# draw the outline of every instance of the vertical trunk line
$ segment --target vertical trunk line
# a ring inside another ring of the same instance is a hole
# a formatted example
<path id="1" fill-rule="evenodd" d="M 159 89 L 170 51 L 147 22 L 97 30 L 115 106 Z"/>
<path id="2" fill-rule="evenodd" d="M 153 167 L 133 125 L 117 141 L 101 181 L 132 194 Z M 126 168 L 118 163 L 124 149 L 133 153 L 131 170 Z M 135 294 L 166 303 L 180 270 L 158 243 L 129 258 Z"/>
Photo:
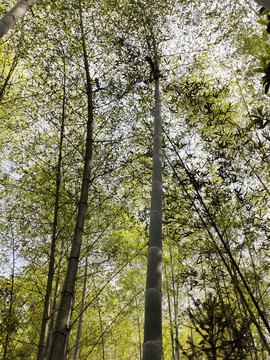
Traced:
<path id="1" fill-rule="evenodd" d="M 93 126 L 93 114 L 92 91 L 92 87 L 85 41 L 83 22 L 82 15 L 81 1 L 79 1 L 79 7 L 80 25 L 82 41 L 83 55 L 86 80 L 87 104 L 88 113 L 87 122 L 86 147 L 85 151 L 84 166 L 79 204 L 71 251 L 68 261 L 68 266 L 64 285 L 55 329 L 52 340 L 52 346 L 48 360 L 64 360 L 66 356 L 68 336 L 70 329 L 71 317 L 74 299 L 75 287 L 82 239 L 87 207 L 90 178 L 92 163 L 92 148 Z"/>
<path id="2" fill-rule="evenodd" d="M 143 356 L 143 360 L 162 360 L 162 295 L 161 291 L 162 241 L 162 133 L 161 128 L 162 122 L 161 113 L 160 86 L 160 75 L 158 67 L 157 56 L 155 56 L 154 74 L 155 82 L 155 108 L 154 131 L 153 161 L 152 180 L 151 208 L 150 217 L 150 231 L 148 255 L 147 274 L 145 298 L 145 316 L 144 333 Z"/>
<path id="3" fill-rule="evenodd" d="M 54 327 L 56 314 L 58 297 L 59 297 L 60 284 L 61 272 L 61 262 L 59 262 L 58 267 L 56 282 L 54 291 L 54 295 L 52 305 L 50 320 L 46 345 L 44 353 L 44 359 L 47 359 L 49 350 L 51 346 L 52 336 L 53 331 Z M 61 249 L 60 258 L 62 258 L 64 252 L 63 247 L 64 249 L 64 239 L 62 239 L 61 245 Z"/>
<path id="4" fill-rule="evenodd" d="M 58 222 L 59 204 L 60 192 L 61 178 L 62 156 L 62 152 L 64 136 L 65 121 L 66 97 L 66 87 L 65 64 L 65 58 L 64 61 L 64 73 L 63 90 L 62 111 L 61 128 L 60 132 L 59 149 L 56 177 L 56 190 L 54 210 L 53 231 L 51 243 L 50 255 L 48 275 L 46 289 L 46 293 L 44 302 L 44 306 L 42 322 L 39 342 L 38 349 L 37 360 L 44 360 L 45 356 L 49 327 L 49 322 L 51 314 L 51 306 L 53 286 L 54 275 L 55 269 L 55 252 L 57 240 Z"/>
<path id="5" fill-rule="evenodd" d="M 88 259 L 87 256 L 85 261 L 84 278 L 83 289 L 81 305 L 80 310 L 80 315 L 78 325 L 77 334 L 75 343 L 75 347 L 73 356 L 73 360 L 78 360 L 79 356 L 80 344 L 81 335 L 82 331 L 83 320 L 85 303 L 86 297 L 87 279 L 88 271 L 87 273 L 88 267 Z"/>
<path id="6" fill-rule="evenodd" d="M 174 316 L 175 336 L 175 340 L 174 338 L 175 344 L 175 360 L 179 360 L 179 342 L 178 319 L 178 292 L 176 292 L 175 285 L 175 281 L 173 265 L 173 261 L 171 245 L 169 245 L 170 256 L 170 260 L 172 279 L 173 296 Z"/>
<path id="7" fill-rule="evenodd" d="M 174 343 L 174 334 L 173 329 L 172 312 L 171 307 L 170 292 L 168 282 L 167 268 L 164 265 L 164 273 L 166 281 L 167 300 L 168 304 L 169 321 L 170 325 L 170 327 L 171 342 L 172 350 L 172 360 L 176 359 L 175 358 Z"/>
<path id="8" fill-rule="evenodd" d="M 101 312 L 99 304 L 97 306 L 98 308 L 98 312 L 100 328 L 101 336 L 102 353 L 102 360 L 105 360 L 105 346 L 104 335 L 105 333 L 103 329 L 103 323 L 102 319 Z"/>
<path id="9" fill-rule="evenodd" d="M 14 298 L 14 289 L 15 269 L 15 243 L 14 239 L 13 232 L 12 230 L 12 265 L 11 282 L 11 286 L 10 297 L 8 315 L 8 324 L 11 323 L 12 312 L 13 308 Z M 4 343 L 4 349 L 3 360 L 8 360 L 8 353 L 7 355 L 9 344 L 9 340 L 10 336 L 9 327 L 7 330 L 6 337 Z"/>
<path id="10" fill-rule="evenodd" d="M 142 360 L 142 352 L 141 335 L 141 329 L 140 318 L 138 314 L 137 319 L 138 335 L 139 352 L 139 360 Z M 136 310 L 138 310 L 138 305 L 136 297 L 135 300 Z"/>

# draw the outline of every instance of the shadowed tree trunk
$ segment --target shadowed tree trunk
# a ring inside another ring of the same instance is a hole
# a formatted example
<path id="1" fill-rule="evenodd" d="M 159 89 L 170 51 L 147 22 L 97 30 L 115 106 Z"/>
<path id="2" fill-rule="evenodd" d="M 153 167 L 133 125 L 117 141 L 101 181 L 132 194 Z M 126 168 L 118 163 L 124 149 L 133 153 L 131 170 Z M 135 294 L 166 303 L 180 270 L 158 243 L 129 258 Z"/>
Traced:
<path id="1" fill-rule="evenodd" d="M 8 324 L 12 324 L 12 313 L 14 302 L 14 289 L 15 269 L 15 245 L 13 233 L 12 231 L 12 265 L 11 282 L 11 286 L 9 303 L 8 316 L 7 320 Z M 9 356 L 8 355 L 8 351 L 10 336 L 10 330 L 9 325 L 6 334 L 5 339 L 3 343 L 3 360 L 8 360 Z"/>
<path id="2" fill-rule="evenodd" d="M 141 332 L 141 327 L 140 318 L 138 314 L 137 319 L 138 335 L 138 339 L 139 355 L 139 360 L 142 360 L 142 349 Z M 136 297 L 135 300 L 136 310 L 138 309 L 138 305 Z"/>
<path id="3" fill-rule="evenodd" d="M 99 304 L 98 305 L 98 310 L 99 320 L 101 336 L 102 353 L 102 360 L 106 360 L 105 355 L 105 344 L 104 335 L 103 322 L 101 314 L 101 310 Z"/>
<path id="4" fill-rule="evenodd" d="M 62 157 L 62 152 L 64 135 L 65 119 L 66 97 L 66 87 L 65 64 L 65 59 L 64 62 L 64 75 L 63 92 L 62 111 L 61 128 L 60 132 L 59 151 L 57 168 L 56 179 L 56 188 L 55 201 L 54 212 L 53 231 L 51 243 L 50 255 L 48 275 L 47 281 L 46 292 L 44 303 L 44 308 L 38 350 L 37 360 L 41 360 L 45 359 L 46 347 L 48 335 L 49 327 L 49 322 L 51 314 L 53 283 L 55 268 L 55 253 L 57 237 L 58 225 L 59 200 L 60 192 L 61 177 Z"/>
<path id="5" fill-rule="evenodd" d="M 24 0 L 20 0 L 11 10 L 0 19 L 0 38 L 4 36 L 15 24 L 18 20 L 22 18 L 32 5 L 33 5 L 38 1 L 36 0 L 27 0 L 29 1 Z"/>
<path id="6" fill-rule="evenodd" d="M 175 278 L 174 274 L 173 257 L 172 253 L 171 244 L 169 248 L 170 252 L 170 261 L 172 280 L 173 302 L 174 312 L 174 321 L 175 333 L 175 337 L 174 341 L 175 343 L 175 347 L 174 360 L 178 360 L 180 359 L 179 346 L 179 333 L 178 328 L 179 330 L 178 321 L 178 290 L 175 289 Z"/>
<path id="7" fill-rule="evenodd" d="M 87 107 L 87 123 L 86 146 L 81 189 L 79 204 L 71 251 L 68 261 L 68 267 L 61 297 L 60 306 L 58 313 L 55 329 L 52 338 L 52 343 L 48 359 L 51 360 L 64 360 L 66 357 L 68 337 L 69 336 L 71 316 L 72 312 L 75 292 L 75 286 L 81 247 L 84 225 L 86 214 L 92 162 L 93 111 L 92 94 L 92 87 L 87 53 L 82 16 L 81 1 L 79 1 L 80 15 L 80 24 L 82 40 L 84 67 L 86 79 Z"/>
<path id="8" fill-rule="evenodd" d="M 80 342 L 82 330 L 83 321 L 84 311 L 86 296 L 87 281 L 87 277 L 88 271 L 87 273 L 88 265 L 88 260 L 86 256 L 85 265 L 84 278 L 83 289 L 81 305 L 80 311 L 80 315 L 78 325 L 77 334 L 76 339 L 74 352 L 73 356 L 73 360 L 78 360 L 79 358 Z"/>
<path id="9" fill-rule="evenodd" d="M 167 270 L 165 266 L 164 269 L 164 273 L 166 280 L 167 278 L 166 285 L 167 296 L 168 310 L 169 317 L 170 331 L 171 338 L 172 354 L 172 359 L 174 359 L 175 350 L 174 349 L 174 333 L 173 329 L 172 312 L 171 307 L 170 292 L 168 282 Z"/>
<path id="10" fill-rule="evenodd" d="M 154 72 L 155 86 L 155 108 L 154 131 L 153 163 L 152 182 L 151 206 L 150 221 L 150 233 L 148 255 L 147 274 L 145 300 L 145 318 L 144 333 L 143 356 L 143 360 L 162 360 L 162 304 L 161 283 L 162 249 L 162 139 L 161 124 L 162 126 L 160 91 L 159 87 L 160 79 L 160 75 L 156 48 L 155 50 L 155 58 L 154 62 L 150 59 L 151 70 Z"/>
<path id="11" fill-rule="evenodd" d="M 57 307 L 57 303 L 59 296 L 60 287 L 61 269 L 61 262 L 59 262 L 58 267 L 57 275 L 56 279 L 55 286 L 54 294 L 51 308 L 51 312 L 49 326 L 47 340 L 45 349 L 44 354 L 44 358 L 47 359 L 49 348 L 50 350 L 51 345 L 52 335 L 54 327 L 56 315 Z M 62 258 L 64 252 L 63 247 L 64 249 L 64 242 L 62 238 L 61 251 L 60 258 Z"/>

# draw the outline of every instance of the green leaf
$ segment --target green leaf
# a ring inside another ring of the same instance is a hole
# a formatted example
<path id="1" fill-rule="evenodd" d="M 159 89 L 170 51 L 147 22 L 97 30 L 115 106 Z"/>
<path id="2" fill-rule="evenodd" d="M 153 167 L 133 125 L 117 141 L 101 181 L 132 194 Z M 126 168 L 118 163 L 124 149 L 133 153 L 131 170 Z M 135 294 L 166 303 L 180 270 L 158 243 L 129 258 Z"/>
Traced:
<path id="1" fill-rule="evenodd" d="M 261 19 L 257 21 L 259 24 L 267 26 L 269 22 L 266 20 Z"/>
<path id="2" fill-rule="evenodd" d="M 251 121 L 247 127 L 248 131 L 249 130 L 254 127 L 257 121 L 255 120 L 251 120 Z"/>
<path id="3" fill-rule="evenodd" d="M 264 8 L 261 8 L 260 13 L 260 15 L 264 16 L 262 15 L 267 15 L 269 12 L 270 11 Z"/>
<path id="4" fill-rule="evenodd" d="M 261 115 L 262 115 L 263 105 L 262 105 L 257 108 L 257 112 Z"/>
<path id="5" fill-rule="evenodd" d="M 263 68 L 256 68 L 252 71 L 259 73 L 264 73 L 265 72 Z"/>

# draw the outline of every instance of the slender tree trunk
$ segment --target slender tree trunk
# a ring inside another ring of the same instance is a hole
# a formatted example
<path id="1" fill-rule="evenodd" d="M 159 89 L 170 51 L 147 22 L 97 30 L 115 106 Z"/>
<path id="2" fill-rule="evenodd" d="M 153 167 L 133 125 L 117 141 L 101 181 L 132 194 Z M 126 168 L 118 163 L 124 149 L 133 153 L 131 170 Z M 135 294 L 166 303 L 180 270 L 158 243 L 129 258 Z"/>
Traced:
<path id="1" fill-rule="evenodd" d="M 161 127 L 162 125 L 160 91 L 159 86 L 160 80 L 160 76 L 157 58 L 157 53 L 155 53 L 155 61 L 154 68 L 155 86 L 155 115 L 154 136 L 153 159 L 152 188 L 150 222 L 150 234 L 148 254 L 147 274 L 145 300 L 145 318 L 144 333 L 143 356 L 143 360 L 158 360 L 162 359 L 162 302 L 161 283 L 162 249 L 162 134 Z"/>
<path id="2" fill-rule="evenodd" d="M 61 269 L 61 265 L 59 262 L 58 267 L 58 269 L 56 281 L 55 286 L 54 295 L 51 312 L 49 327 L 46 345 L 44 353 L 44 358 L 47 359 L 49 350 L 51 347 L 52 335 L 55 323 L 56 312 L 57 308 L 57 304 L 59 293 L 60 287 Z M 61 251 L 60 258 L 62 258 L 63 252 L 64 242 L 62 238 Z"/>
<path id="3" fill-rule="evenodd" d="M 139 317 L 137 318 L 138 332 L 138 341 L 139 347 L 138 345 L 139 349 L 139 360 L 143 359 L 142 358 L 142 354 L 141 343 L 141 333 L 140 324 Z"/>
<path id="4" fill-rule="evenodd" d="M 170 332 L 171 337 L 172 355 L 172 359 L 174 360 L 175 356 L 174 343 L 174 336 L 173 327 L 172 314 L 171 307 L 170 292 L 168 283 L 168 279 L 166 267 L 164 267 L 165 280 L 166 279 L 167 279 L 166 284 L 167 295 L 168 309 L 169 314 Z"/>
<path id="5" fill-rule="evenodd" d="M 79 356 L 80 344 L 81 335 L 82 331 L 83 319 L 84 311 L 86 296 L 87 275 L 88 263 L 87 258 L 86 256 L 85 265 L 84 278 L 83 289 L 81 305 L 80 311 L 80 315 L 78 325 L 77 334 L 76 339 L 74 352 L 73 356 L 73 360 L 78 360 Z"/>
<path id="6" fill-rule="evenodd" d="M 138 314 L 137 318 L 138 334 L 138 339 L 139 355 L 139 360 L 142 360 L 142 351 L 141 334 L 141 327 L 140 318 Z M 137 300 L 135 297 L 136 310 L 138 311 L 138 305 Z"/>
<path id="7" fill-rule="evenodd" d="M 8 360 L 8 349 L 10 336 L 9 325 L 11 324 L 12 320 L 12 314 L 14 299 L 14 288 L 15 268 L 15 246 L 13 234 L 12 235 L 12 245 L 13 243 L 12 250 L 12 265 L 11 284 L 11 288 L 9 304 L 8 317 L 7 321 L 8 323 L 6 335 L 3 347 L 4 351 L 3 356 L 3 360 Z"/>
<path id="8" fill-rule="evenodd" d="M 101 336 L 102 350 L 102 360 L 106 360 L 105 355 L 105 345 L 104 336 L 103 323 L 101 313 L 100 307 L 98 304 L 98 311 L 100 327 Z"/>
<path id="9" fill-rule="evenodd" d="M 174 316 L 175 336 L 175 340 L 174 338 L 175 344 L 175 355 L 174 359 L 177 360 L 179 360 L 179 355 L 180 357 L 179 350 L 179 340 L 178 321 L 178 292 L 176 292 L 175 285 L 174 271 L 173 266 L 171 244 L 170 246 L 170 260 L 172 279 L 173 296 Z"/>
<path id="10" fill-rule="evenodd" d="M 6 79 L 0 91 L 0 103 L 2 102 L 3 98 L 8 87 L 9 82 L 14 71 L 18 63 L 18 57 L 16 57 L 13 61 L 13 62 L 10 69 Z"/>
<path id="11" fill-rule="evenodd" d="M 80 10 L 80 23 L 82 39 L 83 53 L 86 81 L 87 103 L 88 111 L 87 128 L 86 145 L 83 174 L 79 204 L 78 209 L 78 213 L 75 227 L 73 241 L 70 256 L 68 260 L 68 267 L 61 297 L 60 306 L 56 323 L 56 327 L 53 335 L 51 349 L 48 360 L 64 360 L 66 356 L 68 336 L 70 329 L 70 324 L 74 298 L 76 277 L 77 273 L 82 240 L 84 225 L 86 214 L 92 162 L 93 111 L 92 96 L 92 87 L 85 41 L 82 14 L 81 3 L 79 0 Z"/>
<path id="12" fill-rule="evenodd" d="M 4 36 L 15 24 L 20 18 L 22 18 L 32 5 L 33 5 L 38 1 L 36 0 L 31 0 L 25 1 L 27 0 L 20 0 L 11 10 L 0 19 L 0 38 Z"/>
<path id="13" fill-rule="evenodd" d="M 263 299 L 263 295 L 259 284 L 256 280 L 255 282 L 255 289 L 257 290 L 258 294 L 257 296 L 262 306 L 262 310 L 268 322 L 267 310 Z M 254 260 L 253 254 L 251 250 L 250 246 L 248 246 L 248 250 L 251 262 L 250 261 L 253 272 L 255 280 L 258 276 L 256 270 L 256 266 Z M 256 254 L 256 250 L 254 245 L 255 244 L 251 245 L 253 249 L 252 249 L 255 254 Z M 244 223 L 242 217 L 241 218 L 242 223 L 243 229 L 244 227 Z"/>
<path id="14" fill-rule="evenodd" d="M 58 224 L 59 202 L 60 191 L 61 177 L 62 157 L 62 153 L 64 136 L 65 118 L 66 98 L 66 89 L 65 66 L 65 59 L 64 62 L 64 77 L 63 92 L 62 111 L 61 128 L 60 132 L 59 151 L 56 178 L 56 188 L 55 201 L 54 212 L 53 231 L 51 244 L 49 266 L 45 298 L 44 303 L 43 317 L 42 321 L 39 344 L 38 349 L 37 360 L 45 360 L 45 355 L 44 355 L 46 347 L 49 327 L 49 322 L 51 314 L 51 307 L 52 297 L 53 283 L 55 268 L 55 253 L 57 238 Z"/>
<path id="15" fill-rule="evenodd" d="M 98 300 L 98 296 L 96 297 L 97 301 L 97 305 L 98 315 L 99 320 L 100 334 L 101 334 L 95 344 L 92 348 L 92 351 L 97 343 L 98 345 L 98 343 L 101 338 L 102 354 L 102 360 L 104 360 L 106 359 L 105 354 L 105 343 L 104 336 L 106 332 L 107 329 L 104 330 L 102 317 L 101 315 L 101 311 L 100 306 Z M 96 285 L 94 277 L 93 276 L 93 282 L 94 288 L 96 291 Z M 98 293 L 101 293 L 98 291 L 97 289 Z M 87 354 L 90 355 L 90 354 L 91 353 Z"/>

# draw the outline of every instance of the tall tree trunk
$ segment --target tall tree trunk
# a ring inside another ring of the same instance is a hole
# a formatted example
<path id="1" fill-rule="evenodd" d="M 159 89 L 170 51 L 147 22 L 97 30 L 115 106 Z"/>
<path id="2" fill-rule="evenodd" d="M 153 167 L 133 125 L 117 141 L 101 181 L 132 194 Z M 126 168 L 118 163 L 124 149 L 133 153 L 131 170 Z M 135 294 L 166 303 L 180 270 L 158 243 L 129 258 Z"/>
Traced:
<path id="1" fill-rule="evenodd" d="M 51 311 L 49 326 L 47 340 L 45 349 L 44 353 L 44 357 L 46 360 L 48 356 L 48 352 L 51 347 L 52 335 L 55 323 L 56 314 L 58 298 L 59 296 L 60 287 L 61 269 L 61 263 L 59 263 L 58 266 L 58 270 L 57 275 L 54 292 L 54 296 L 52 304 Z M 60 258 L 62 258 L 64 252 L 63 247 L 64 249 L 64 239 L 62 239 L 61 250 Z"/>
<path id="2" fill-rule="evenodd" d="M 102 360 L 106 360 L 105 353 L 105 341 L 104 336 L 106 332 L 107 329 L 104 330 L 103 324 L 103 320 L 101 314 L 101 308 L 99 304 L 99 299 L 98 295 L 96 297 L 97 301 L 97 305 L 98 315 L 99 321 L 100 335 L 94 346 L 93 345 L 92 350 L 94 349 L 95 345 L 97 345 L 98 344 L 100 339 L 101 339 L 102 355 Z M 100 294 L 100 291 L 97 289 L 94 277 L 93 278 L 93 283 L 95 291 L 97 291 L 98 294 Z M 90 355 L 90 354 L 91 353 L 87 354 Z"/>
<path id="3" fill-rule="evenodd" d="M 165 266 L 164 269 L 164 273 L 166 281 L 167 298 L 168 308 L 169 315 L 170 333 L 171 337 L 172 355 L 172 359 L 174 360 L 175 356 L 174 343 L 174 334 L 173 329 L 172 312 L 171 307 L 170 292 L 168 282 L 167 270 Z"/>
<path id="4" fill-rule="evenodd" d="M 85 265 L 84 278 L 83 289 L 81 305 L 80 311 L 80 315 L 78 325 L 77 334 L 76 339 L 74 352 L 73 356 L 73 360 L 78 360 L 79 356 L 80 345 L 80 341 L 81 337 L 83 320 L 84 311 L 86 296 L 87 275 L 88 263 L 87 258 L 86 256 Z"/>
<path id="5" fill-rule="evenodd" d="M 24 0 L 20 0 L 11 10 L 0 19 L 0 38 L 4 36 L 15 24 L 19 19 L 23 17 L 30 7 L 35 4 L 38 0 L 27 0 L 29 1 Z"/>
<path id="6" fill-rule="evenodd" d="M 3 346 L 3 360 L 8 360 L 8 351 L 10 335 L 9 325 L 12 323 L 12 315 L 14 300 L 14 288 L 15 268 L 15 245 L 13 233 L 12 231 L 12 264 L 11 283 L 11 289 L 10 293 L 9 306 L 7 322 L 7 328 L 6 335 Z"/>
<path id="7" fill-rule="evenodd" d="M 174 358 L 175 360 L 179 360 L 180 356 L 179 351 L 179 339 L 178 320 L 178 291 L 176 291 L 175 286 L 175 281 L 173 265 L 173 261 L 171 245 L 169 246 L 170 254 L 170 261 L 172 280 L 173 300 L 174 312 L 174 316 L 175 336 L 175 340 L 174 338 L 175 344 L 175 351 Z"/>
<path id="8" fill-rule="evenodd" d="M 50 255 L 48 275 L 47 281 L 46 292 L 44 303 L 44 308 L 38 349 L 37 360 L 45 360 L 45 352 L 47 341 L 48 336 L 49 324 L 51 313 L 53 283 L 55 268 L 55 253 L 57 238 L 58 224 L 59 202 L 60 191 L 61 177 L 62 157 L 62 153 L 64 134 L 65 120 L 66 98 L 66 87 L 65 64 L 65 59 L 64 61 L 64 75 L 63 92 L 62 111 L 61 128 L 60 132 L 59 149 L 56 177 L 56 186 L 55 203 L 54 210 L 53 231 L 51 243 Z"/>
<path id="9" fill-rule="evenodd" d="M 99 304 L 98 305 L 98 310 L 99 320 L 101 336 L 102 353 L 102 360 L 106 360 L 105 355 L 105 343 L 104 336 L 103 323 L 102 319 L 101 312 Z"/>
<path id="10" fill-rule="evenodd" d="M 138 314 L 137 318 L 138 334 L 138 339 L 139 355 L 139 360 L 142 360 L 142 351 L 141 334 L 141 329 L 140 318 Z M 136 297 L 135 300 L 136 310 L 138 309 L 138 305 Z"/>
<path id="11" fill-rule="evenodd" d="M 155 82 L 155 108 L 154 131 L 153 163 L 152 182 L 151 206 L 150 221 L 150 233 L 148 255 L 147 275 L 145 299 L 145 318 L 144 333 L 143 356 L 143 360 L 158 360 L 162 359 L 162 302 L 161 283 L 162 249 L 162 133 L 161 129 L 162 123 L 161 112 L 160 87 L 160 76 L 157 58 L 157 53 L 155 50 L 155 59 L 154 64 L 149 64 L 153 67 Z"/>
<path id="12" fill-rule="evenodd" d="M 80 13 L 80 23 L 83 49 L 84 67 L 86 78 L 87 108 L 88 112 L 87 123 L 86 148 L 85 153 L 84 166 L 78 212 L 70 256 L 68 260 L 68 264 L 65 281 L 61 297 L 60 306 L 58 313 L 55 330 L 52 339 L 52 344 L 48 360 L 64 360 L 66 356 L 68 335 L 70 330 L 71 313 L 72 313 L 75 289 L 75 285 L 77 273 L 82 240 L 84 225 L 86 214 L 92 162 L 93 111 L 92 94 L 92 87 L 89 68 L 84 32 L 82 16 L 81 1 L 79 1 Z"/>

